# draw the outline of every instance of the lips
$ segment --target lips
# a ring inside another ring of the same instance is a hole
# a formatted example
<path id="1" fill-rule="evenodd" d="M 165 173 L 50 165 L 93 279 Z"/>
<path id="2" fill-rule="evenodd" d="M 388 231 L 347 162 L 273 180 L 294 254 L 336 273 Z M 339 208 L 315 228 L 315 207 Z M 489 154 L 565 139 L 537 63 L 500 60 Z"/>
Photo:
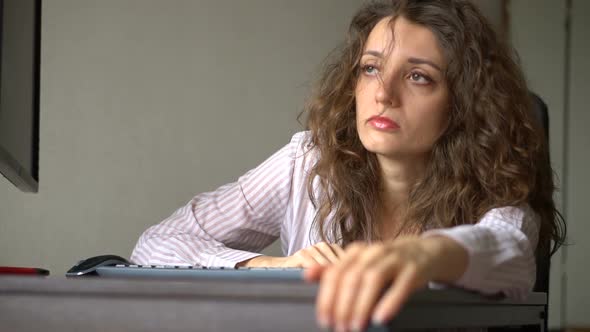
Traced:
<path id="1" fill-rule="evenodd" d="M 389 118 L 381 116 L 374 116 L 370 118 L 369 117 L 368 124 L 377 129 L 382 130 L 395 130 L 400 128 L 400 127 L 396 122 Z"/>

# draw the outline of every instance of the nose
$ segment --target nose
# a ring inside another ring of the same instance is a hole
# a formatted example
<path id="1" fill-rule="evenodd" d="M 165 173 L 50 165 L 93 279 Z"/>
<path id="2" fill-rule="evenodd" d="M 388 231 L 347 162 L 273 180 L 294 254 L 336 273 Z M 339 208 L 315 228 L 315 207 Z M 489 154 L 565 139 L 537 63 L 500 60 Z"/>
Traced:
<path id="1" fill-rule="evenodd" d="M 377 89 L 375 93 L 375 98 L 376 102 L 382 104 L 391 106 L 399 103 L 399 97 L 394 85 L 393 79 L 390 77 L 379 77 Z"/>

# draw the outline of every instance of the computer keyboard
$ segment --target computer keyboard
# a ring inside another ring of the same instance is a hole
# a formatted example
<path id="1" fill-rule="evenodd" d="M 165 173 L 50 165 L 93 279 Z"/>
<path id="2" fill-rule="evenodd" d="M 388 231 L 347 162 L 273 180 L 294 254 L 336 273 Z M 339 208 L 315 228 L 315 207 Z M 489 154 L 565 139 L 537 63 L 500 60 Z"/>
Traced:
<path id="1" fill-rule="evenodd" d="M 145 278 L 149 278 L 192 279 L 223 279 L 242 280 L 246 279 L 289 280 L 296 280 L 303 281 L 303 268 L 291 268 L 263 267 L 259 268 L 249 267 L 232 268 L 222 267 L 182 266 L 151 265 L 118 264 L 113 266 L 103 266 L 96 269 L 97 275 L 105 277 L 122 277 Z"/>

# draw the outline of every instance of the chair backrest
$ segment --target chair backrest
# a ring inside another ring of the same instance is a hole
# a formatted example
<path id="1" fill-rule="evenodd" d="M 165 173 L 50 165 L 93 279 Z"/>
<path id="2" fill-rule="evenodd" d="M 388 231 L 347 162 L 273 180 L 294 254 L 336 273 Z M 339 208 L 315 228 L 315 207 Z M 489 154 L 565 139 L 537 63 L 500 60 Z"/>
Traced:
<path id="1" fill-rule="evenodd" d="M 539 243 L 538 246 L 546 250 L 536 250 L 536 263 L 537 267 L 536 272 L 536 279 L 534 289 L 535 292 L 544 292 L 549 296 L 550 253 L 548 243 Z M 539 121 L 544 130 L 547 143 L 549 143 L 549 125 L 548 110 L 547 106 L 539 96 L 531 92 L 530 94 L 532 99 L 532 110 L 536 119 Z M 497 327 L 487 328 L 488 332 L 536 332 L 547 331 L 547 316 L 542 317 L 544 326 L 542 330 L 539 325 L 531 325 L 515 327 Z M 545 306 L 546 308 L 545 312 L 547 313 L 548 306 Z M 547 149 L 549 149 L 548 144 L 547 145 Z"/>
<path id="2" fill-rule="evenodd" d="M 535 281 L 534 291 L 544 292 L 548 293 L 549 287 L 550 256 L 549 249 L 549 243 L 539 243 L 539 247 L 547 248 L 544 250 L 538 250 L 536 257 L 537 270 L 536 275 L 536 283 Z M 549 149 L 549 123 L 548 110 L 547 106 L 539 96 L 531 92 L 531 97 L 533 101 L 533 111 L 535 116 L 542 126 L 544 130 L 547 141 L 547 149 Z M 549 151 L 546 152 L 549 156 Z"/>
<path id="3" fill-rule="evenodd" d="M 538 247 L 546 249 L 536 251 L 536 263 L 537 267 L 536 272 L 536 280 L 534 288 L 534 291 L 541 292 L 546 292 L 548 300 L 549 298 L 549 287 L 550 265 L 550 243 L 539 243 Z M 539 96 L 531 92 L 531 96 L 533 101 L 533 111 L 536 117 L 540 122 L 544 130 L 546 139 L 547 156 L 549 156 L 549 119 L 547 106 Z M 544 331 L 548 331 L 547 316 L 543 317 L 544 323 Z M 526 330 L 530 331 L 539 330 L 536 326 Z M 546 305 L 546 314 L 548 311 L 548 305 Z"/>

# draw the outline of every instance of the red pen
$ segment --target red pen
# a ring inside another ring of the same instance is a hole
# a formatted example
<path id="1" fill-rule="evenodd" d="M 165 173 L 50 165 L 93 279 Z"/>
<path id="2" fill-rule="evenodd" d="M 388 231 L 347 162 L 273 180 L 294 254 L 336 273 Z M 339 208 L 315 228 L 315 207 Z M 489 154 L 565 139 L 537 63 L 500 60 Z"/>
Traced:
<path id="1" fill-rule="evenodd" d="M 0 275 L 40 275 L 45 276 L 49 275 L 49 271 L 45 269 L 40 268 L 20 267 L 16 267 L 0 266 Z"/>

